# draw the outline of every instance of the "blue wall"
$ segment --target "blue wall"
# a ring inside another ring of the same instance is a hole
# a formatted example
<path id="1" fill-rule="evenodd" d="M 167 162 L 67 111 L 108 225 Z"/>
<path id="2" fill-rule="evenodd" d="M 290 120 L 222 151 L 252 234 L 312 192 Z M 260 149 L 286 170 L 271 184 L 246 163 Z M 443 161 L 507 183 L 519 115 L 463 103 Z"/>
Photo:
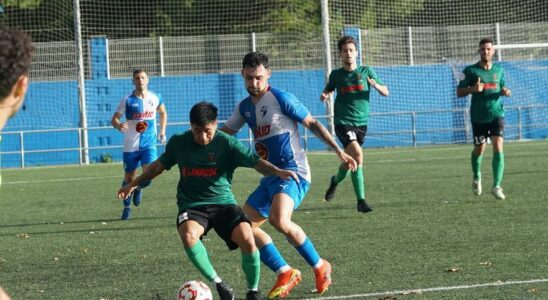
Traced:
<path id="1" fill-rule="evenodd" d="M 468 101 L 464 98 L 455 98 L 456 81 L 454 71 L 448 64 L 422 66 L 376 67 L 376 72 L 390 88 L 390 97 L 382 97 L 373 92 L 371 97 L 372 113 L 412 111 L 444 110 L 467 107 Z M 247 96 L 240 73 L 228 74 L 210 74 L 186 76 L 152 77 L 149 88 L 161 94 L 165 101 L 170 123 L 188 121 L 188 112 L 194 103 L 205 99 L 214 103 L 220 108 L 219 120 L 227 119 L 238 101 Z M 26 101 L 26 109 L 9 122 L 4 131 L 30 130 L 79 127 L 78 89 L 76 81 L 31 83 Z M 513 96 L 504 100 L 506 105 L 521 105 L 548 104 L 548 61 L 503 62 L 506 73 L 508 85 L 512 90 Z M 110 120 L 121 98 L 134 89 L 130 78 L 109 80 L 96 75 L 97 79 L 86 80 L 86 91 L 88 127 L 110 126 Z M 272 85 L 292 92 L 307 106 L 313 115 L 325 115 L 325 105 L 319 101 L 319 95 L 324 86 L 323 70 L 306 71 L 286 71 L 274 72 L 270 80 Z M 374 134 L 389 131 L 411 130 L 411 115 L 391 116 L 376 115 L 371 119 L 366 146 L 371 147 L 394 146 L 408 146 L 412 144 L 412 134 L 391 134 L 384 136 Z M 78 135 L 76 131 L 49 133 L 34 133 L 25 135 L 25 150 L 72 148 L 78 147 Z M 465 115 L 458 113 L 417 114 L 417 130 L 438 129 L 449 129 L 462 126 Z M 77 150 L 68 150 L 61 153 L 28 153 L 25 159 L 25 165 L 76 164 L 79 160 Z M 116 146 L 122 144 L 122 135 L 113 128 L 89 131 L 89 146 Z M 465 139 L 464 132 L 423 133 L 418 136 L 417 143 L 424 144 L 460 142 Z M 18 135 L 3 134 L 2 152 L 17 151 L 21 148 Z M 121 148 L 101 150 L 92 150 L 90 157 L 91 162 L 100 161 L 103 154 L 112 155 L 115 160 L 121 160 Z M 19 154 L 2 154 L 2 167 L 18 167 L 21 163 Z M 546 122 L 546 114 L 524 112 L 522 121 L 526 124 Z M 525 138 L 547 138 L 546 130 L 531 130 Z M 326 147 L 313 137 L 308 144 L 309 150 L 322 150 Z M 507 113 L 507 125 L 517 124 L 517 113 Z M 185 130 L 182 126 L 168 126 L 168 135 Z M 240 137 L 246 136 L 246 132 L 241 132 Z M 531 88 L 531 82 L 535 82 L 535 86 Z"/>

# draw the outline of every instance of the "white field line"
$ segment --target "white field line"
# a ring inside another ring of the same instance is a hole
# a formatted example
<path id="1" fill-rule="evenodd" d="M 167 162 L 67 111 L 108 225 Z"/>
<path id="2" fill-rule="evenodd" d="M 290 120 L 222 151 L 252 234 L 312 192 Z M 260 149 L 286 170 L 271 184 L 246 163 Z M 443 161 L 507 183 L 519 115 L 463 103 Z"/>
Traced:
<path id="1" fill-rule="evenodd" d="M 533 280 L 513 281 L 500 281 L 488 283 L 465 285 L 451 286 L 447 286 L 428 288 L 421 288 L 406 290 L 399 290 L 383 292 L 378 292 L 361 294 L 357 294 L 341 296 L 316 297 L 312 298 L 300 298 L 303 300 L 324 300 L 341 299 L 358 298 L 375 297 L 387 295 L 408 295 L 419 294 L 427 292 L 448 291 L 453 290 L 468 289 L 488 287 L 496 286 L 519 285 L 528 284 L 543 283 L 548 282 L 548 279 L 531 279 Z"/>
<path id="2" fill-rule="evenodd" d="M 122 178 L 123 174 L 122 175 L 102 176 L 89 177 L 71 178 L 54 179 L 46 180 L 36 180 L 22 181 L 2 182 L 2 185 L 19 184 L 41 183 L 63 182 L 74 181 L 95 180 L 99 179 Z"/>

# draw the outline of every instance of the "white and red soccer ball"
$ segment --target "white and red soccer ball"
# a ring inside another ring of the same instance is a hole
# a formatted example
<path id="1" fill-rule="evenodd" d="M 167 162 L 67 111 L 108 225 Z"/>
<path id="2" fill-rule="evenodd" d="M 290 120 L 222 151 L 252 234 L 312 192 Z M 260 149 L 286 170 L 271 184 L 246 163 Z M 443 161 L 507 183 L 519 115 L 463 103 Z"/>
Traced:
<path id="1" fill-rule="evenodd" d="M 182 284 L 177 294 L 176 300 L 213 300 L 212 294 L 210 288 L 204 283 L 200 281 L 192 280 L 194 281 L 189 281 Z"/>

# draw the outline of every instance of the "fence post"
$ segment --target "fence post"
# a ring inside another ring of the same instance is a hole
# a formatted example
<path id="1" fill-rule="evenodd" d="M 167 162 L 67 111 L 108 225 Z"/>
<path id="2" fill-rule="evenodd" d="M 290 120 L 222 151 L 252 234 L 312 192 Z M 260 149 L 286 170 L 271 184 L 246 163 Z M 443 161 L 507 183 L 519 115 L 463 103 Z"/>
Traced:
<path id="1" fill-rule="evenodd" d="M 21 160 L 21 168 L 25 168 L 25 159 L 24 142 L 24 133 L 22 132 L 20 132 L 20 147 L 21 147 L 20 151 L 21 155 L 20 154 Z"/>
<path id="2" fill-rule="evenodd" d="M 75 31 L 75 38 L 77 51 L 78 63 L 78 89 L 79 95 L 80 117 L 80 126 L 83 130 L 81 134 L 82 143 L 80 145 L 83 151 L 82 155 L 81 164 L 89 164 L 89 154 L 88 149 L 89 149 L 87 133 L 87 123 L 86 100 L 85 86 L 84 67 L 82 40 L 81 32 L 80 9 L 80 5 L 79 0 L 73 0 L 74 11 Z"/>
<path id="3" fill-rule="evenodd" d="M 517 108 L 518 112 L 518 141 L 521 141 L 522 139 L 522 108 L 521 106 Z"/>
<path id="4" fill-rule="evenodd" d="M 496 41 L 497 45 L 501 45 L 500 27 L 500 24 L 498 22 L 495 24 L 496 30 Z M 497 49 L 497 60 L 500 61 L 502 60 L 502 56 L 501 49 Z"/>
<path id="5" fill-rule="evenodd" d="M 160 36 L 158 41 L 159 43 L 159 48 L 160 66 L 160 76 L 163 77 L 165 76 L 164 56 L 163 41 L 163 37 Z"/>
<path id="6" fill-rule="evenodd" d="M 409 56 L 409 63 L 412 67 L 414 65 L 413 48 L 412 28 L 410 25 L 408 28 L 408 38 Z"/>
<path id="7" fill-rule="evenodd" d="M 332 70 L 331 57 L 330 38 L 329 23 L 329 19 L 328 0 L 321 0 L 321 16 L 322 34 L 322 38 L 324 58 L 324 81 L 327 82 L 330 74 Z M 326 107 L 326 113 L 328 116 L 328 129 L 332 135 L 335 135 L 334 130 L 334 109 L 333 105 L 332 96 L 330 96 L 330 99 L 328 99 Z"/>
<path id="8" fill-rule="evenodd" d="M 412 139 L 413 147 L 416 147 L 417 141 L 416 133 L 417 135 L 416 128 L 416 113 L 414 112 L 411 113 L 412 117 Z"/>

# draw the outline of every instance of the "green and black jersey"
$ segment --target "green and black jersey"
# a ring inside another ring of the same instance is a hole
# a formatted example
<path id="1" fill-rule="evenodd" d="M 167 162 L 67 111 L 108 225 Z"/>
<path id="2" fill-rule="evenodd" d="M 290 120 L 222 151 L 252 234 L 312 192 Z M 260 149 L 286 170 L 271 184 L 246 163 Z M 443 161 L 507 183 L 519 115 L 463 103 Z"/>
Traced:
<path id="1" fill-rule="evenodd" d="M 482 68 L 479 63 L 477 63 L 466 67 L 463 72 L 465 77 L 459 82 L 458 88 L 467 88 L 476 85 L 479 77 L 481 83 L 483 83 L 483 91 L 479 93 L 472 93 L 470 110 L 471 120 L 474 123 L 490 123 L 499 118 L 504 117 L 504 110 L 501 95 L 501 90 L 505 85 L 504 70 L 499 64 L 493 64 L 489 70 Z"/>
<path id="2" fill-rule="evenodd" d="M 334 108 L 334 124 L 338 124 L 356 126 L 362 126 L 367 125 L 370 111 L 369 103 L 370 95 L 370 86 L 367 80 L 368 77 L 375 80 L 380 85 L 384 85 L 372 68 L 367 66 L 359 66 L 350 72 L 343 68 L 332 71 L 329 77 L 329 80 L 325 88 L 326 91 L 331 92 L 336 90 L 337 94 L 335 99 Z"/>
<path id="3" fill-rule="evenodd" d="M 254 167 L 259 157 L 246 147 L 236 138 L 220 131 L 216 131 L 215 136 L 208 145 L 200 145 L 194 142 L 191 130 L 181 134 L 175 135 L 169 139 L 164 153 L 158 159 L 168 171 L 176 163 L 179 169 L 180 177 L 177 189 L 177 203 L 180 210 L 203 205 L 218 204 L 237 204 L 231 189 L 231 184 L 234 171 L 237 167 Z"/>

